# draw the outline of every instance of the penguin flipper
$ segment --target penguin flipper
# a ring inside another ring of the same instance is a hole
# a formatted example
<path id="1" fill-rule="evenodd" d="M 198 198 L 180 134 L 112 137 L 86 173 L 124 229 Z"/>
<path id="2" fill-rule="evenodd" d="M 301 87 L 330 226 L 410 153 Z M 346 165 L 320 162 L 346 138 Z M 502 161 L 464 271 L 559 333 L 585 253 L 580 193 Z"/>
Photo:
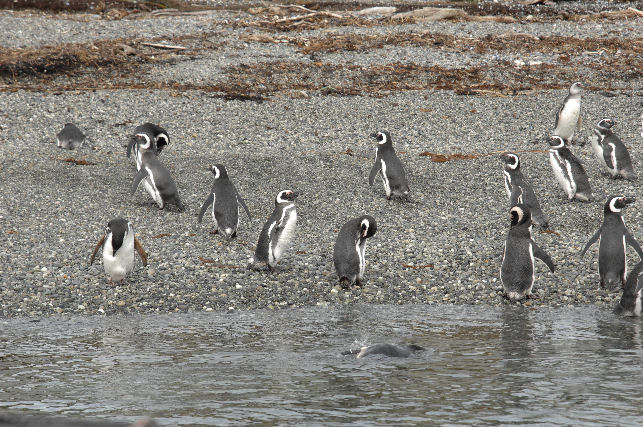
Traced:
<path id="1" fill-rule="evenodd" d="M 141 182 L 144 178 L 148 176 L 148 172 L 146 168 L 142 167 L 137 173 L 134 179 L 132 188 L 131 192 L 132 196 L 136 191 Z"/>
<path id="2" fill-rule="evenodd" d="M 198 217 L 198 223 L 201 223 L 202 221 L 203 216 L 209 207 L 209 206 L 213 204 L 215 200 L 215 196 L 213 192 L 211 192 L 206 199 L 201 208 Z"/>
<path id="3" fill-rule="evenodd" d="M 551 258 L 547 253 L 543 250 L 533 241 L 532 242 L 532 248 L 534 257 L 541 259 L 549 268 L 552 273 L 554 273 L 555 269 L 555 267 Z"/>
<path id="4" fill-rule="evenodd" d="M 147 255 L 145 251 L 139 241 L 135 236 L 134 238 L 134 247 L 138 253 L 143 263 L 143 266 L 147 266 Z"/>
<path id="5" fill-rule="evenodd" d="M 625 233 L 625 237 L 626 243 L 630 245 L 639 255 L 640 259 L 643 260 L 643 252 L 639 244 L 630 233 L 626 228 Z"/>
<path id="6" fill-rule="evenodd" d="M 614 144 L 608 143 L 602 145 L 603 149 L 603 158 L 605 162 L 609 169 L 613 169 L 616 167 L 615 166 L 612 161 L 612 155 L 614 148 Z"/>
<path id="7" fill-rule="evenodd" d="M 237 199 L 246 212 L 248 216 L 249 220 L 251 220 L 252 219 L 248 208 L 247 207 L 243 198 L 242 197 L 236 189 L 235 187 L 235 191 L 237 195 Z"/>
<path id="8" fill-rule="evenodd" d="M 131 137 L 127 147 L 127 158 L 130 158 L 132 149 L 136 143 L 137 143 L 135 138 L 133 137 Z"/>
<path id="9" fill-rule="evenodd" d="M 90 260 L 90 265 L 92 265 L 99 248 L 100 246 L 101 248 L 104 243 L 105 239 L 105 235 L 103 235 L 100 240 L 99 240 L 92 253 Z"/>
<path id="10" fill-rule="evenodd" d="M 600 236 L 601 232 L 601 228 L 600 227 L 597 231 L 590 239 L 586 244 L 582 251 L 581 252 L 581 258 L 582 258 L 587 250 L 591 245 L 597 241 Z"/>
<path id="11" fill-rule="evenodd" d="M 372 168 L 369 175 L 369 184 L 371 187 L 374 183 L 375 178 L 377 174 L 381 171 L 381 162 L 379 156 L 379 151 L 376 156 L 375 163 Z"/>

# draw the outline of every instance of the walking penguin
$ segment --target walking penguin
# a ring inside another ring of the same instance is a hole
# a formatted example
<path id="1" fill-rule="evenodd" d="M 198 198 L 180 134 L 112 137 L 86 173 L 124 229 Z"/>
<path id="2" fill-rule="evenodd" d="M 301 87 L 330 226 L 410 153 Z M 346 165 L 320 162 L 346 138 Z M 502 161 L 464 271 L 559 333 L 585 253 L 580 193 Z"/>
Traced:
<path id="1" fill-rule="evenodd" d="M 366 240 L 374 235 L 378 229 L 374 218 L 368 215 L 364 215 L 351 220 L 344 224 L 340 230 L 334 248 L 333 257 L 334 265 L 342 287 L 347 287 L 354 282 L 361 287 L 365 269 L 365 256 Z"/>
<path id="2" fill-rule="evenodd" d="M 599 121 L 596 127 L 593 131 L 594 134 L 590 141 L 596 157 L 601 165 L 605 166 L 612 178 L 623 178 L 628 180 L 632 180 L 636 178 L 628 150 L 619 137 L 612 132 L 611 128 L 616 125 L 616 121 L 606 118 Z"/>
<path id="3" fill-rule="evenodd" d="M 369 185 L 373 185 L 376 175 L 380 172 L 382 178 L 387 199 L 391 199 L 392 195 L 400 197 L 409 195 L 409 188 L 404 168 L 401 162 L 397 156 L 393 147 L 390 135 L 387 131 L 382 131 L 370 135 L 378 140 L 378 145 L 376 148 L 376 154 L 375 163 L 370 171 L 369 180 Z"/>
<path id="4" fill-rule="evenodd" d="M 521 171 L 521 164 L 519 156 L 514 153 L 505 153 L 500 157 L 504 162 L 504 176 L 505 188 L 510 201 L 511 207 L 522 202 L 527 205 L 532 213 L 532 221 L 544 229 L 549 229 L 548 223 L 543 213 L 539 202 L 531 185 L 523 175 Z"/>
<path id="5" fill-rule="evenodd" d="M 549 141 L 550 147 L 549 153 L 550 163 L 554 173 L 559 183 L 566 193 L 570 202 L 575 199 L 586 202 L 592 200 L 592 193 L 588 178 L 582 163 L 575 157 L 567 147 L 563 139 L 557 135 L 553 135 Z"/>
<path id="6" fill-rule="evenodd" d="M 570 88 L 568 96 L 565 98 L 556 115 L 554 134 L 559 136 L 567 143 L 573 143 L 573 138 L 576 131 L 580 128 L 582 123 L 581 114 L 581 91 L 583 87 L 580 82 L 574 82 Z"/>

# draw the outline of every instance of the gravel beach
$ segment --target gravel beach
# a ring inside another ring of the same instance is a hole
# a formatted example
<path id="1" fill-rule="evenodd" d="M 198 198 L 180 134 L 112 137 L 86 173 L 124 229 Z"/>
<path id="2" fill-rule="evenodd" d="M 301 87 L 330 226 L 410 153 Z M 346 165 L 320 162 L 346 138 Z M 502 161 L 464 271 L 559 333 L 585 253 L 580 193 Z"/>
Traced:
<path id="1" fill-rule="evenodd" d="M 462 19 L 451 21 L 397 23 L 382 17 L 355 17 L 354 11 L 321 3 L 320 9 L 356 19 L 355 23 L 324 17 L 284 31 L 262 24 L 306 13 L 294 10 L 246 10 L 224 1 L 214 10 L 197 13 L 136 13 L 116 18 L 108 14 L 54 14 L 32 11 L 0 11 L 3 52 L 78 49 L 103 41 L 122 47 L 118 62 L 60 70 L 1 70 L 0 109 L 0 317 L 35 316 L 62 313 L 106 314 L 144 312 L 179 312 L 363 303 L 510 304 L 502 298 L 499 268 L 510 218 L 499 153 L 508 150 L 521 154 L 523 173 L 532 183 L 554 233 L 534 232 L 534 240 L 551 255 L 557 270 L 554 275 L 538 260 L 534 290 L 539 298 L 523 304 L 555 306 L 614 305 L 621 293 L 599 289 L 596 244 L 581 260 L 579 251 L 600 225 L 607 195 L 633 195 L 639 200 L 623 214 L 632 236 L 643 242 L 641 181 L 614 181 L 604 175 L 589 146 L 571 148 L 585 165 L 596 199 L 591 203 L 568 203 L 549 166 L 546 137 L 553 130 L 554 114 L 573 80 L 584 81 L 582 141 L 588 141 L 595 123 L 605 116 L 618 121 L 615 131 L 629 148 L 639 179 L 643 179 L 641 120 L 643 93 L 643 17 L 616 14 L 630 7 L 641 11 L 641 2 L 609 2 L 609 14 L 588 6 L 586 21 L 553 17 L 539 9 L 513 16 L 513 21 Z M 187 210 L 159 209 L 143 189 L 129 195 L 136 167 L 125 155 L 128 137 L 136 125 L 148 121 L 159 124 L 169 131 L 171 142 L 159 159 L 172 173 Z M 284 189 L 299 190 L 297 231 L 275 274 L 246 269 L 263 223 L 272 211 L 275 194 Z M 150 260 L 144 269 L 139 259 L 127 285 L 109 287 L 100 261 L 89 266 L 90 255 L 110 219 L 120 216 L 130 220 Z M 349 219 L 368 213 L 378 220 L 378 233 L 368 242 L 365 286 L 345 290 L 337 285 L 331 251 L 339 228 Z M 214 234 L 210 216 L 197 225 L 197 214 L 214 181 L 208 166 L 222 162 L 251 211 L 251 220 L 241 211 L 238 237 L 229 242 Z M 375 141 L 368 134 L 387 129 L 410 177 L 411 201 L 387 201 L 379 177 L 371 188 L 367 177 L 374 160 Z M 67 122 L 74 122 L 87 136 L 89 144 L 77 151 L 56 149 L 55 136 Z M 327 46 L 347 33 L 379 38 L 364 46 Z M 604 50 L 556 51 L 548 37 L 561 37 L 562 46 L 606 46 Z M 464 158 L 439 163 L 424 153 L 465 154 Z M 418 38 L 414 43 L 389 43 L 395 34 Z M 143 43 L 178 45 L 186 49 L 159 49 Z M 493 47 L 502 34 L 509 34 L 505 47 Z M 628 264 L 631 269 L 639 257 L 629 249 Z"/>

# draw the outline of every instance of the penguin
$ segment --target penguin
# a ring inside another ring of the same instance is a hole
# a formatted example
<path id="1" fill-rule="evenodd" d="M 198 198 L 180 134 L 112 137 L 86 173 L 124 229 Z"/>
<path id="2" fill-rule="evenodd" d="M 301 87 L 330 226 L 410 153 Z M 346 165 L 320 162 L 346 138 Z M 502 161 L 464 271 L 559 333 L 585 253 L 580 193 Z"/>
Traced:
<path id="1" fill-rule="evenodd" d="M 505 153 L 500 157 L 504 162 L 504 176 L 505 188 L 510 201 L 510 205 L 513 206 L 519 203 L 524 203 L 529 207 L 532 213 L 532 221 L 544 229 L 549 229 L 548 223 L 543 213 L 539 202 L 531 186 L 527 180 L 523 175 L 520 168 L 521 164 L 519 156 L 514 153 Z"/>
<path id="2" fill-rule="evenodd" d="M 134 178 L 131 193 L 133 195 L 141 182 L 146 179 L 149 185 L 144 186 L 146 190 L 158 205 L 161 210 L 169 203 L 175 204 L 180 211 L 184 211 L 184 206 L 180 199 L 176 185 L 169 172 L 161 163 L 153 150 L 141 150 L 141 167 Z M 146 144 L 147 141 L 143 135 L 136 135 L 135 138 L 138 144 Z"/>
<path id="3" fill-rule="evenodd" d="M 130 158 L 132 150 L 134 151 L 135 159 L 136 159 L 137 171 L 141 169 L 141 156 L 143 151 L 150 150 L 154 152 L 158 156 L 161 152 L 170 142 L 168 132 L 159 126 L 151 123 L 145 123 L 136 127 L 127 147 L 127 158 Z M 142 136 L 140 140 L 135 137 Z"/>
<path id="4" fill-rule="evenodd" d="M 615 288 L 620 280 L 621 285 L 625 283 L 626 271 L 626 245 L 628 244 L 633 247 L 641 259 L 643 259 L 643 253 L 638 243 L 626 228 L 622 215 L 622 211 L 626 206 L 635 202 L 635 198 L 631 197 L 615 196 L 610 196 L 604 206 L 604 217 L 602 225 L 587 243 L 581 252 L 581 259 L 589 247 L 599 239 L 599 269 L 600 283 L 601 287 Z"/>
<path id="5" fill-rule="evenodd" d="M 554 174 L 561 186 L 567 194 L 570 202 L 575 199 L 586 202 L 592 200 L 592 193 L 588 178 L 582 163 L 575 157 L 567 147 L 563 139 L 557 135 L 553 135 L 549 142 L 550 146 L 549 155 L 550 161 Z"/>
<path id="6" fill-rule="evenodd" d="M 506 298 L 515 301 L 525 298 L 530 299 L 534 282 L 534 258 L 539 258 L 547 265 L 552 273 L 556 270 L 549 255 L 536 244 L 532 237 L 532 228 L 531 213 L 527 204 L 517 204 L 510 209 L 511 221 L 510 229 L 504 245 L 503 257 L 500 272 L 500 277 L 504 290 Z"/>
<path id="7" fill-rule="evenodd" d="M 94 249 L 90 259 L 90 265 L 93 264 L 94 260 L 99 248 L 103 247 L 103 264 L 105 272 L 109 279 L 110 284 L 120 281 L 121 284 L 126 284 L 125 279 L 128 274 L 133 270 L 134 262 L 134 249 L 138 252 L 144 266 L 147 266 L 147 255 L 137 238 L 135 237 L 132 224 L 128 221 L 122 218 L 117 218 L 109 221 L 107 228 L 104 234 L 98 242 Z"/>
<path id="8" fill-rule="evenodd" d="M 426 349 L 416 344 L 400 345 L 385 343 L 379 343 L 368 346 L 364 346 L 357 350 L 350 350 L 342 352 L 342 355 L 348 355 L 357 354 L 355 358 L 361 358 L 372 355 L 383 355 L 393 357 L 407 358 L 414 352 L 419 351 L 423 351 Z"/>
<path id="9" fill-rule="evenodd" d="M 272 213 L 264 225 L 260 235 L 254 255 L 250 260 L 250 268 L 256 269 L 260 266 L 266 265 L 270 271 L 273 271 L 281 256 L 284 250 L 288 245 L 294 233 L 297 219 L 296 207 L 294 201 L 298 197 L 298 193 L 290 190 L 283 190 L 278 193 L 275 199 L 275 207 Z"/>
<path id="10" fill-rule="evenodd" d="M 581 114 L 581 91 L 583 87 L 581 82 L 574 82 L 570 88 L 567 96 L 560 107 L 555 117 L 554 134 L 559 136 L 567 143 L 573 143 L 573 138 L 576 131 L 580 128 L 582 123 Z"/>
<path id="11" fill-rule="evenodd" d="M 613 179 L 622 178 L 629 180 L 634 180 L 636 178 L 628 150 L 619 137 L 614 134 L 611 129 L 616 123 L 613 119 L 606 118 L 599 121 L 594 130 L 591 140 L 591 144 L 595 154 L 600 164 L 604 165 Z"/>
<path id="12" fill-rule="evenodd" d="M 340 283 L 344 287 L 348 287 L 353 281 L 360 287 L 362 284 L 361 279 L 363 278 L 365 270 L 365 256 L 366 240 L 374 235 L 378 229 L 374 218 L 369 215 L 364 215 L 351 220 L 344 224 L 340 230 L 334 246 L 333 258 L 334 264 Z"/>
<path id="13" fill-rule="evenodd" d="M 370 171 L 369 180 L 369 185 L 373 185 L 376 175 L 380 172 L 382 178 L 387 199 L 390 200 L 392 196 L 396 196 L 403 197 L 409 194 L 409 188 L 404 168 L 401 162 L 397 156 L 393 147 L 390 135 L 387 131 L 383 131 L 371 134 L 378 142 L 376 149 L 375 163 Z"/>
<path id="14" fill-rule="evenodd" d="M 82 148 L 86 139 L 86 137 L 83 133 L 77 126 L 72 123 L 66 123 L 63 128 L 56 136 L 57 147 L 72 150 L 76 148 Z"/>
<path id="15" fill-rule="evenodd" d="M 210 193 L 201 207 L 197 222 L 201 223 L 204 214 L 209 207 L 212 206 L 212 215 L 215 226 L 215 230 L 213 234 L 220 232 L 226 239 L 231 239 L 235 237 L 239 221 L 239 203 L 245 210 L 250 220 L 251 218 L 250 213 L 243 199 L 229 178 L 225 165 L 217 164 L 210 167 L 210 171 L 214 174 L 214 183 Z"/>
<path id="16" fill-rule="evenodd" d="M 615 308 L 614 313 L 622 316 L 641 317 L 642 313 L 642 303 L 643 275 L 643 261 L 640 261 L 629 274 L 625 285 L 621 299 Z"/>

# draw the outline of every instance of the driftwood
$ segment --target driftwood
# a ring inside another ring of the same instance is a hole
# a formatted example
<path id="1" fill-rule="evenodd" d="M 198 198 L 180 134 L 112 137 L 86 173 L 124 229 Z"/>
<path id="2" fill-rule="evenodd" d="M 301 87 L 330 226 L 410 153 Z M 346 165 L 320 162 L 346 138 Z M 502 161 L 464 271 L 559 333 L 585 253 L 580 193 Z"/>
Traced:
<path id="1" fill-rule="evenodd" d="M 183 50 L 187 49 L 187 47 L 175 45 L 169 45 L 157 43 L 142 42 L 139 44 L 146 46 L 162 49 L 175 50 Z"/>

